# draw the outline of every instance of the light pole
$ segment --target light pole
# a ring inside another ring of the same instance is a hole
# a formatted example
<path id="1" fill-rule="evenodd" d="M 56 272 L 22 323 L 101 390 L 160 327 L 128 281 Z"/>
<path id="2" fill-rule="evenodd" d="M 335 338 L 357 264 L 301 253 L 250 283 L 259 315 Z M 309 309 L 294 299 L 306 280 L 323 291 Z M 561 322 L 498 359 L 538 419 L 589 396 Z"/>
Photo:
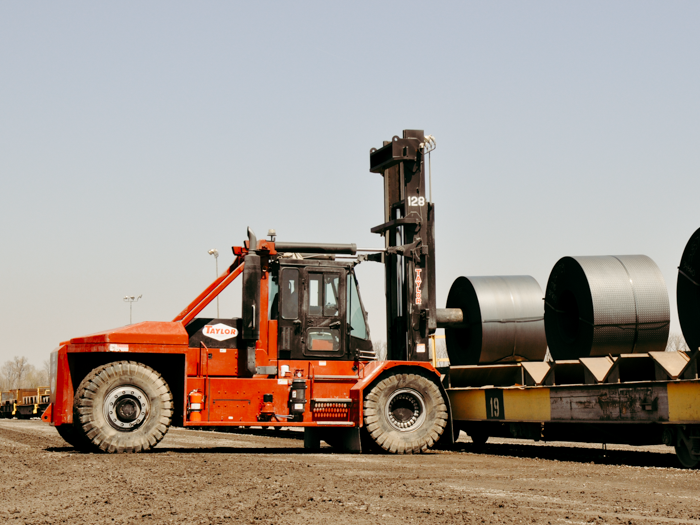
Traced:
<path id="1" fill-rule="evenodd" d="M 130 323 L 128 324 L 132 324 L 132 309 L 133 303 L 138 301 L 142 296 L 142 294 L 137 297 L 133 296 L 124 296 L 123 300 L 129 303 L 130 309 Z"/>
<path id="2" fill-rule="evenodd" d="M 215 271 L 216 273 L 215 278 L 218 278 L 219 274 L 218 269 L 218 259 L 219 253 L 217 249 L 210 249 L 208 252 L 209 254 L 214 256 L 215 260 Z M 220 316 L 219 311 L 219 297 L 218 295 L 216 299 L 217 303 L 217 318 L 221 317 Z"/>

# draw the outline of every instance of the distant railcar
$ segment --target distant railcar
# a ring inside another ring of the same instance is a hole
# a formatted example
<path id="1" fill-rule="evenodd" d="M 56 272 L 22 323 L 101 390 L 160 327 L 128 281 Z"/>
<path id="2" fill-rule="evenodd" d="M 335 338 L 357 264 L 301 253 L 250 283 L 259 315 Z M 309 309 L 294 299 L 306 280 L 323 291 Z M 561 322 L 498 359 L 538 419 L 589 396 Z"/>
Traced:
<path id="1" fill-rule="evenodd" d="M 15 417 L 22 419 L 29 419 L 33 417 L 41 417 L 41 414 L 47 409 L 50 402 L 50 387 L 45 386 L 29 389 L 19 389 L 16 402 Z"/>
<path id="2" fill-rule="evenodd" d="M 46 386 L 28 389 L 14 389 L 1 392 L 0 411 L 0 418 L 11 419 L 11 418 L 28 419 L 35 417 L 40 417 L 43 412 L 47 409 L 50 403 L 50 387 Z"/>
<path id="3" fill-rule="evenodd" d="M 18 389 L 3 391 L 0 394 L 0 418 L 12 418 L 15 416 L 15 412 L 17 399 Z"/>

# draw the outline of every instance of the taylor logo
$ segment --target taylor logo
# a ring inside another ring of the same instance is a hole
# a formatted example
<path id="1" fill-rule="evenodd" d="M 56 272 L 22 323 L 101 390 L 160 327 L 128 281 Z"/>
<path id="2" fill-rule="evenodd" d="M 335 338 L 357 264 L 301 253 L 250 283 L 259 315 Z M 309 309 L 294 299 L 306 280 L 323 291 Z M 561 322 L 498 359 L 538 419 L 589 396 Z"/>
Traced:
<path id="1" fill-rule="evenodd" d="M 215 340 L 222 341 L 237 337 L 239 331 L 235 328 L 220 323 L 213 325 L 205 325 L 202 332 L 204 335 Z"/>
<path id="2" fill-rule="evenodd" d="M 416 293 L 415 304 L 419 305 L 422 303 L 421 290 L 420 286 L 422 282 L 421 275 L 422 269 L 418 268 L 415 269 L 416 277 L 415 276 Z"/>

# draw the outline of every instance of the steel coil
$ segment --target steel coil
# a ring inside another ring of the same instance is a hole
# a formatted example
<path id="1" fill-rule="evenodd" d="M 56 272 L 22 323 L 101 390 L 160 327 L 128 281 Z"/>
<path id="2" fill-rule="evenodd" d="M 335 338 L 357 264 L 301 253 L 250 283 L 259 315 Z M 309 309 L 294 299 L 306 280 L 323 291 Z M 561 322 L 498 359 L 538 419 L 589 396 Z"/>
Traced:
<path id="1" fill-rule="evenodd" d="M 555 360 L 574 359 L 591 356 L 618 355 L 625 353 L 640 353 L 665 350 L 668 337 L 670 314 L 668 294 L 662 274 L 653 260 L 643 255 L 621 256 L 588 256 L 564 257 L 555 264 L 548 281 L 545 297 L 545 331 L 551 355 Z"/>
<path id="2" fill-rule="evenodd" d="M 447 350 L 451 366 L 468 365 L 543 359 L 546 352 L 546 340 L 544 331 L 542 289 L 532 276 L 487 276 L 483 277 L 460 277 L 452 284 L 447 301 L 447 308 L 458 308 L 463 311 L 464 327 L 445 329 Z"/>
<path id="3" fill-rule="evenodd" d="M 687 344 L 691 350 L 697 350 L 700 346 L 700 228 L 693 234 L 686 245 L 681 259 L 677 281 L 677 309 L 682 332 Z"/>

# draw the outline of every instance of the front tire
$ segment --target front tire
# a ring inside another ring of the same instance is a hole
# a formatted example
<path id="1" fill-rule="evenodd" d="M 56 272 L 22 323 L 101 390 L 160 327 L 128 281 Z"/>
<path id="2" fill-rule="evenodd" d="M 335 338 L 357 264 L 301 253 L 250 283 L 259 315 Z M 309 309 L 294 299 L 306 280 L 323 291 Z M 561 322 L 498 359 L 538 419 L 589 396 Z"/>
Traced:
<path id="1" fill-rule="evenodd" d="M 91 446 L 108 453 L 124 453 L 146 451 L 156 446 L 166 434 L 172 419 L 173 408 L 172 395 L 167 384 L 160 374 L 146 365 L 131 361 L 121 361 L 104 365 L 95 369 L 84 378 L 77 389 L 74 400 L 74 426 L 77 432 L 89 442 Z"/>
<path id="2" fill-rule="evenodd" d="M 413 373 L 387 375 L 373 386 L 364 399 L 364 423 L 371 440 L 384 451 L 400 454 L 420 453 L 426 451 L 436 443 L 444 431 L 447 423 L 448 415 L 445 401 L 436 383 L 424 376 Z"/>

